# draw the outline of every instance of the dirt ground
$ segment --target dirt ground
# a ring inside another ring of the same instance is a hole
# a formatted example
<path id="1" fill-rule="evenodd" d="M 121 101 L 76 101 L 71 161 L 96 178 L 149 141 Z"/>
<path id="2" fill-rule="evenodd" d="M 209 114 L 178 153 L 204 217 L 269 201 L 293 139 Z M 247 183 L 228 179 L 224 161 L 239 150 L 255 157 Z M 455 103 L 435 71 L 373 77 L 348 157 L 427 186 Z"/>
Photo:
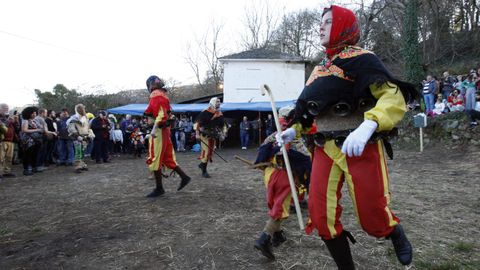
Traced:
<path id="1" fill-rule="evenodd" d="M 256 150 L 223 149 L 218 152 L 227 159 L 228 164 L 215 157 L 215 162 L 209 166 L 211 179 L 201 178 L 195 153 L 178 153 L 178 162 L 194 179 L 182 192 L 175 192 L 179 181 L 177 177 L 164 180 L 167 194 L 157 199 L 144 198 L 155 183 L 150 179 L 143 160 L 125 156 L 118 158 L 107 164 L 90 164 L 90 171 L 76 175 L 71 167 L 55 167 L 31 177 L 19 177 L 15 179 L 4 179 L 0 184 L 0 269 L 336 269 L 325 246 L 318 236 L 306 234 L 300 231 L 294 214 L 284 225 L 288 241 L 274 250 L 277 260 L 271 263 L 254 248 L 253 244 L 263 227 L 267 218 L 265 191 L 260 171 L 250 170 L 232 157 L 237 154 L 252 160 Z M 414 265 L 409 269 L 480 269 L 480 179 L 480 150 L 434 148 L 421 153 L 409 151 L 396 151 L 394 160 L 389 162 L 391 175 L 392 209 L 401 219 L 406 232 L 414 247 Z M 342 200 L 345 208 L 342 218 L 345 228 L 351 231 L 358 241 L 352 248 L 357 269 L 404 269 L 397 261 L 390 240 L 378 240 L 365 234 L 356 222 L 349 197 L 346 193 Z M 20 176 L 21 168 L 17 164 L 14 171 Z M 303 211 L 304 220 L 308 214 Z"/>

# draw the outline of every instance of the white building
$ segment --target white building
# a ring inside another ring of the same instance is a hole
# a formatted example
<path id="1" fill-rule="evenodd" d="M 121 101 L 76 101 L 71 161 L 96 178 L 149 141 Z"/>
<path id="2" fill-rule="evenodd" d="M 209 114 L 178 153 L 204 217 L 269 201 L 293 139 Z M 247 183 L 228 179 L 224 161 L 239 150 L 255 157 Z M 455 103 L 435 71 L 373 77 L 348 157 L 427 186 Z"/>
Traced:
<path id="1" fill-rule="evenodd" d="M 303 89 L 305 82 L 305 63 L 304 59 L 290 54 L 263 49 L 255 49 L 226 56 L 219 59 L 224 68 L 224 98 L 223 102 L 250 102 L 269 101 L 269 96 L 261 96 L 260 86 L 264 84 L 268 84 L 272 91 L 276 101 L 285 101 L 296 100 Z"/>

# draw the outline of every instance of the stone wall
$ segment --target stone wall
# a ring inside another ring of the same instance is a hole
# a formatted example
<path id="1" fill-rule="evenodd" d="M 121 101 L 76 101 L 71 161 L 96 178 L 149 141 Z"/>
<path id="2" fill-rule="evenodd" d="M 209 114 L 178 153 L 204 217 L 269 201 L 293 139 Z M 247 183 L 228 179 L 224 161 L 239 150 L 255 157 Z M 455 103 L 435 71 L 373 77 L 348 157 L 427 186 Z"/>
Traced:
<path id="1" fill-rule="evenodd" d="M 464 112 L 453 112 L 442 115 L 427 118 L 427 127 L 423 129 L 424 147 L 441 145 L 450 146 L 461 145 L 466 146 L 470 145 L 480 147 L 480 126 L 473 128 L 470 127 L 470 120 Z M 413 125 L 413 116 L 419 112 L 413 112 L 411 111 L 406 114 L 403 120 L 398 127 L 399 129 L 399 135 L 394 143 L 395 147 L 406 148 L 415 148 L 419 149 L 419 137 L 420 139 L 419 128 L 415 128 Z"/>

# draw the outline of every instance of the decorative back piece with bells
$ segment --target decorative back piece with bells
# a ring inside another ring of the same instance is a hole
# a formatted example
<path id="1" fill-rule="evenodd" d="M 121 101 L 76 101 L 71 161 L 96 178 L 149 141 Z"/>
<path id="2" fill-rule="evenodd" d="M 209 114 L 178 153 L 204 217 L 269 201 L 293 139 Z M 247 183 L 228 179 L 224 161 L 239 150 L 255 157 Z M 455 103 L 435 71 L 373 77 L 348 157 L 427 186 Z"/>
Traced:
<path id="1" fill-rule="evenodd" d="M 331 112 L 335 115 L 343 117 L 349 115 L 356 110 L 358 110 L 361 112 L 365 112 L 374 107 L 376 102 L 373 98 L 363 98 L 358 101 L 358 105 L 354 107 L 349 103 L 344 101 L 340 101 L 331 107 Z M 321 112 L 324 106 L 320 105 L 318 101 L 307 101 L 307 107 L 308 113 L 314 116 L 318 116 Z"/>

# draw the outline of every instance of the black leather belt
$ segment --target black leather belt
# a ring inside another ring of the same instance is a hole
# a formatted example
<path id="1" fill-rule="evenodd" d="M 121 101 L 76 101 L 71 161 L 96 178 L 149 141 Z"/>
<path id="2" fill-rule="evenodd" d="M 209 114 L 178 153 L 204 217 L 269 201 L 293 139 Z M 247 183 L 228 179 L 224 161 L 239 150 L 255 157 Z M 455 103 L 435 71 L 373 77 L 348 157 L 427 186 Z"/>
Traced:
<path id="1" fill-rule="evenodd" d="M 354 131 L 354 129 L 347 129 L 349 130 L 330 131 L 318 132 L 314 134 L 314 141 L 317 146 L 323 147 L 328 140 L 334 140 L 336 146 L 341 148 L 344 142 L 350 133 Z M 389 140 L 398 134 L 397 128 L 395 128 L 390 131 L 384 132 L 375 132 L 371 137 L 367 143 L 373 143 L 379 140 L 382 140 L 384 144 L 386 153 L 390 159 L 393 159 L 393 150 Z"/>
<path id="2" fill-rule="evenodd" d="M 157 124 L 158 129 L 159 128 L 163 128 L 170 127 L 170 121 L 166 121 L 165 123 L 161 123 Z"/>

